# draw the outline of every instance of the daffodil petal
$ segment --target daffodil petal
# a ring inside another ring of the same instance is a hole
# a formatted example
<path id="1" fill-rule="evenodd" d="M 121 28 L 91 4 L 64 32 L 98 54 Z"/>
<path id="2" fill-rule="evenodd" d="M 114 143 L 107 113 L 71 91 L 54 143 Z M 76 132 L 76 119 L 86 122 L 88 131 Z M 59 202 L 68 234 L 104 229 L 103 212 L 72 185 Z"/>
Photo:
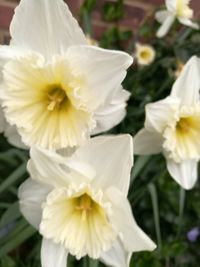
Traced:
<path id="1" fill-rule="evenodd" d="M 18 132 L 15 126 L 12 126 L 7 123 L 5 129 L 4 134 L 10 144 L 18 148 L 23 149 L 28 149 L 28 148 L 22 141 L 21 137 Z"/>
<path id="2" fill-rule="evenodd" d="M 31 159 L 28 163 L 27 168 L 33 179 L 44 184 L 50 185 L 56 188 L 59 187 L 67 186 L 69 182 L 69 178 L 67 174 L 68 171 L 69 173 L 69 169 L 65 166 L 67 168 L 63 169 L 61 165 L 62 163 L 64 168 L 64 158 L 59 155 L 55 152 L 46 150 L 43 150 L 35 148 L 31 148 L 30 155 L 31 153 Z"/>
<path id="3" fill-rule="evenodd" d="M 116 186 L 125 195 L 127 195 L 129 186 L 130 178 L 130 172 L 133 165 L 133 150 L 132 137 L 128 135 L 121 135 L 117 136 L 101 136 L 93 138 L 88 141 L 75 152 L 72 156 L 70 160 L 76 162 L 83 161 L 94 168 L 94 169 L 98 175 L 98 179 L 93 178 L 92 185 L 97 188 L 107 188 L 111 186 Z"/>
<path id="4" fill-rule="evenodd" d="M 165 36 L 168 32 L 170 28 L 175 20 L 175 15 L 171 14 L 167 16 L 163 23 L 158 30 L 156 36 L 159 38 L 161 38 Z"/>
<path id="5" fill-rule="evenodd" d="M 80 44 L 86 44 L 86 40 L 84 35 L 76 20 L 73 18 L 71 13 L 66 5 L 63 0 L 21 0 L 19 5 L 16 9 L 15 14 L 11 23 L 10 30 L 12 39 L 11 44 L 25 49 L 29 49 L 40 53 L 48 59 L 54 54 L 59 54 L 65 52 L 67 48 L 73 45 Z"/>
<path id="6" fill-rule="evenodd" d="M 176 9 L 176 0 L 165 0 L 165 3 L 167 8 L 170 12 L 174 12 Z"/>
<path id="7" fill-rule="evenodd" d="M 118 189 L 114 187 L 107 189 L 107 195 L 109 199 L 112 204 L 113 212 L 109 217 L 111 221 L 118 229 L 122 234 L 122 241 L 126 250 L 130 252 L 138 252 L 143 250 L 147 250 L 151 251 L 155 249 L 157 247 L 156 246 L 152 240 L 140 229 L 133 217 L 130 205 L 128 201 Z"/>
<path id="8" fill-rule="evenodd" d="M 138 132 L 134 137 L 133 139 L 134 145 L 134 154 L 139 155 L 144 155 L 157 154 L 162 152 L 162 148 L 163 140 L 162 136 L 160 134 L 153 132 L 149 132 L 144 128 Z"/>
<path id="9" fill-rule="evenodd" d="M 36 182 L 29 178 L 20 186 L 18 193 L 20 208 L 20 209 L 22 213 L 26 219 L 31 225 L 37 229 L 38 229 L 41 221 L 42 213 L 42 203 L 45 202 L 47 196 L 51 189 L 51 187 L 42 185 Z"/>
<path id="10" fill-rule="evenodd" d="M 127 103 L 126 102 L 130 96 L 129 92 L 120 88 L 113 97 L 112 99 L 108 99 L 104 105 L 95 111 L 95 113 L 94 118 L 97 124 L 95 128 L 92 133 L 92 134 L 96 134 L 104 132 L 110 130 L 122 121 L 126 115 L 126 107 Z"/>
<path id="11" fill-rule="evenodd" d="M 83 98 L 87 99 L 88 103 L 88 108 L 94 110 L 101 106 L 110 98 L 115 94 L 126 75 L 126 69 L 133 63 L 133 58 L 126 53 L 118 51 L 113 51 L 91 46 L 75 46 L 69 48 L 67 54 L 69 60 L 72 68 L 76 73 L 81 73 L 86 79 L 87 90 L 83 90 L 82 93 L 87 95 L 82 95 Z"/>
<path id="12" fill-rule="evenodd" d="M 197 29 L 198 31 L 199 27 L 198 23 L 195 23 L 190 20 L 191 19 L 183 18 L 179 18 L 180 23 L 181 23 L 186 26 L 190 27 L 194 29 Z"/>
<path id="13" fill-rule="evenodd" d="M 95 174 L 93 168 L 83 161 L 85 160 L 77 162 L 62 156 L 57 153 L 53 151 L 39 149 L 35 148 L 31 148 L 30 155 L 31 153 L 31 160 L 29 160 L 27 167 L 30 174 L 33 179 L 39 182 L 49 185 L 53 186 L 55 188 L 68 186 L 71 183 L 79 183 L 89 181 L 92 179 Z"/>
<path id="14" fill-rule="evenodd" d="M 188 190 L 193 188 L 197 180 L 197 161 L 195 160 L 186 160 L 179 163 L 177 163 L 174 161 L 170 159 L 167 159 L 167 168 L 170 174 L 175 181 L 181 186 L 185 189 Z"/>
<path id="15" fill-rule="evenodd" d="M 169 11 L 165 10 L 161 10 L 161 11 L 156 12 L 155 16 L 156 20 L 160 23 L 162 23 L 166 20 L 169 15 Z"/>
<path id="16" fill-rule="evenodd" d="M 164 99 L 153 103 L 151 103 L 146 105 L 146 113 L 145 128 L 150 131 L 155 132 L 162 133 L 166 126 L 168 124 L 173 121 L 175 117 L 176 119 L 176 112 L 179 106 L 180 102 L 181 101 L 177 98 L 173 97 L 168 97 Z"/>
<path id="17" fill-rule="evenodd" d="M 193 56 L 187 63 L 182 71 L 180 76 L 179 77 L 176 81 L 172 89 L 171 96 L 173 97 L 177 97 L 181 100 L 181 104 L 184 105 L 194 105 L 199 103 L 200 97 L 199 99 L 200 79 L 200 59 L 195 56 Z"/>
<path id="18" fill-rule="evenodd" d="M 131 257 L 131 253 L 128 253 L 124 248 L 121 241 L 119 240 L 117 240 L 114 244 L 112 248 L 108 251 L 102 254 L 100 258 L 100 262 L 101 260 L 105 265 L 113 267 L 129 267 L 129 265 Z"/>
<path id="19" fill-rule="evenodd" d="M 64 247 L 64 246 L 57 244 L 52 241 L 48 239 L 43 238 L 41 250 L 41 259 L 42 267 L 56 267 L 54 266 L 61 267 L 66 267 L 67 261 L 68 252 L 67 251 Z"/>
<path id="20" fill-rule="evenodd" d="M 26 52 L 19 48 L 12 46 L 13 47 L 5 45 L 0 45 L 0 81 L 3 77 L 3 75 L 2 71 L 6 63 L 10 60 L 14 58 L 25 54 Z"/>

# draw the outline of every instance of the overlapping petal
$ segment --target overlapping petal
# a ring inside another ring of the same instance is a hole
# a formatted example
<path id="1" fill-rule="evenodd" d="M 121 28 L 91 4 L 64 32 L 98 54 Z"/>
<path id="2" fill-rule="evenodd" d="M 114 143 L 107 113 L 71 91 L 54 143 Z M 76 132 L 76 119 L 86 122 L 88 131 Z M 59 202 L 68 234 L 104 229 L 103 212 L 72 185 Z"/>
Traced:
<path id="1" fill-rule="evenodd" d="M 92 183 L 94 187 L 103 189 L 107 188 L 111 186 L 115 186 L 125 195 L 127 195 L 129 186 L 130 178 L 130 172 L 133 165 L 133 144 L 131 136 L 127 135 L 120 135 L 118 136 L 101 136 L 93 138 L 87 141 L 85 145 L 81 147 L 72 155 L 71 160 L 76 162 L 83 161 L 94 168 L 98 176 L 98 179 L 93 179 Z"/>
<path id="2" fill-rule="evenodd" d="M 158 38 L 162 38 L 163 37 L 168 33 L 170 28 L 174 22 L 175 20 L 175 16 L 172 14 L 168 14 L 163 22 L 163 23 L 158 30 L 156 35 Z"/>
<path id="3" fill-rule="evenodd" d="M 31 159 L 28 163 L 28 170 L 31 174 L 32 178 L 42 183 L 53 186 L 55 188 L 68 186 L 71 183 L 80 183 L 84 182 L 89 181 L 94 177 L 95 173 L 92 167 L 86 164 L 82 160 L 78 162 L 75 162 L 64 157 L 55 152 L 46 150 L 42 150 L 34 148 L 32 148 L 30 154 L 31 152 Z"/>
<path id="4" fill-rule="evenodd" d="M 22 141 L 21 137 L 18 132 L 15 126 L 12 126 L 7 123 L 6 122 L 6 126 L 4 131 L 4 135 L 7 139 L 10 144 L 16 147 L 21 149 L 25 149 L 25 150 L 29 148 L 22 142 Z"/>
<path id="5" fill-rule="evenodd" d="M 85 99 L 87 99 L 89 106 L 87 107 L 93 110 L 99 108 L 109 101 L 112 101 L 112 99 L 115 95 L 126 75 L 126 71 L 128 67 L 132 64 L 133 58 L 124 52 L 108 50 L 92 46 L 75 46 L 68 49 L 67 56 L 74 72 L 79 73 L 85 78 L 85 83 L 87 87 L 87 90 L 81 90 L 80 95 Z"/>
<path id="6" fill-rule="evenodd" d="M 158 133 L 148 131 L 144 128 L 138 132 L 134 137 L 133 139 L 134 143 L 134 154 L 143 155 L 157 154 L 162 152 L 163 137 Z"/>
<path id="7" fill-rule="evenodd" d="M 130 260 L 131 258 L 131 254 L 125 250 L 121 241 L 119 240 L 115 241 L 115 242 L 110 250 L 102 254 L 100 260 L 105 264 L 108 266 L 115 267 L 129 267 Z"/>
<path id="8" fill-rule="evenodd" d="M 170 174 L 175 181 L 182 187 L 187 190 L 192 189 L 194 186 L 197 180 L 197 167 L 198 165 L 196 160 L 190 160 L 190 159 L 183 161 L 179 163 L 176 162 L 171 159 L 167 159 L 167 168 Z"/>
<path id="9" fill-rule="evenodd" d="M 130 205 L 128 201 L 118 189 L 114 187 L 107 189 L 107 195 L 111 202 L 114 211 L 112 215 L 110 215 L 110 219 L 115 225 L 122 234 L 122 238 L 124 246 L 127 251 L 138 251 L 147 250 L 151 251 L 155 249 L 157 247 L 156 246 L 153 242 L 139 227 L 135 221 L 133 217 Z"/>
<path id="10" fill-rule="evenodd" d="M 114 127 L 123 120 L 126 115 L 126 108 L 127 104 L 126 102 L 129 98 L 130 97 L 130 93 L 128 91 L 124 90 L 120 87 L 120 89 L 116 91 L 116 92 L 112 98 L 107 100 L 104 105 L 99 107 L 95 112 L 94 118 L 96 122 L 96 126 L 94 130 L 93 129 L 92 134 L 96 134 L 104 132 L 109 130 Z"/>
<path id="11" fill-rule="evenodd" d="M 200 84 L 200 59 L 195 56 L 193 56 L 187 63 L 181 73 L 181 74 L 174 84 L 172 90 L 171 95 L 172 97 L 176 97 L 180 99 L 182 105 L 194 105 L 199 103 L 200 98 L 199 94 Z"/>
<path id="12" fill-rule="evenodd" d="M 176 2 L 178 1 L 174 0 L 165 0 L 165 2 L 167 9 L 171 12 L 175 12 L 176 8 Z"/>
<path id="13" fill-rule="evenodd" d="M 52 57 L 52 55 L 57 54 L 61 54 L 65 52 L 67 48 L 73 45 L 86 44 L 86 39 L 82 31 L 77 22 L 73 17 L 67 6 L 63 0 L 27 0 L 21 0 L 19 5 L 16 9 L 10 28 L 12 40 L 11 42 L 12 46 L 17 46 L 26 50 L 36 51 L 40 53 L 48 59 Z"/>
<path id="14" fill-rule="evenodd" d="M 180 104 L 180 100 L 178 98 L 172 97 L 168 97 L 164 99 L 153 103 L 151 103 L 146 105 L 146 113 L 145 128 L 150 131 L 155 132 L 162 133 L 166 126 L 168 124 L 173 123 L 175 119 L 176 121 L 177 115 L 177 111 Z"/>
<path id="15" fill-rule="evenodd" d="M 198 23 L 195 23 L 190 20 L 191 19 L 183 18 L 179 18 L 180 23 L 182 23 L 184 25 L 197 30 L 199 29 L 199 27 Z"/>
<path id="16" fill-rule="evenodd" d="M 66 267 L 66 265 L 68 253 L 64 246 L 57 244 L 52 241 L 48 239 L 43 238 L 41 250 L 41 259 L 42 267 L 56 267 L 54 266 L 62 267 Z"/>
<path id="17" fill-rule="evenodd" d="M 41 221 L 42 213 L 42 203 L 45 202 L 46 198 L 48 194 L 52 189 L 52 187 L 48 186 L 38 183 L 33 180 L 29 178 L 21 185 L 18 192 L 18 196 L 20 200 L 20 209 L 25 218 L 27 219 L 29 223 L 37 229 L 38 229 Z"/>

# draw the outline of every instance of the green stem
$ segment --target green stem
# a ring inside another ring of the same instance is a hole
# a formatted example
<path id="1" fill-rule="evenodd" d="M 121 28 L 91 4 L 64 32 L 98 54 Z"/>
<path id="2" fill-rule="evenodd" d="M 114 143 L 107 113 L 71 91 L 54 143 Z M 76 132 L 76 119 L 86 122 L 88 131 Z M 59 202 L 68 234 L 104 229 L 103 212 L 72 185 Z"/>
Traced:
<path id="1" fill-rule="evenodd" d="M 157 242 L 159 251 L 161 250 L 162 246 L 162 242 L 160 226 L 159 209 L 158 205 L 158 201 L 157 192 L 156 188 L 154 184 L 149 184 L 148 186 L 152 202 L 153 211 L 155 224 L 156 235 L 157 237 Z"/>
<path id="2" fill-rule="evenodd" d="M 177 237 L 179 237 L 182 229 L 182 225 L 184 213 L 185 201 L 186 195 L 186 191 L 182 188 L 180 188 L 179 201 L 179 217 L 178 230 Z"/>

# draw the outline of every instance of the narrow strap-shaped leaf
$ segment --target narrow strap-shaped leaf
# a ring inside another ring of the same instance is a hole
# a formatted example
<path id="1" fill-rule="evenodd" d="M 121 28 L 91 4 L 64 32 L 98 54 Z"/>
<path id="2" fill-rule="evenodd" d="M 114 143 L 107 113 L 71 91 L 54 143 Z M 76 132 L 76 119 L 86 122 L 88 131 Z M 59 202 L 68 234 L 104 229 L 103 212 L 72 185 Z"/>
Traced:
<path id="1" fill-rule="evenodd" d="M 24 230 L 18 233 L 19 234 L 14 237 L 16 238 L 14 238 L 0 247 L 0 257 L 1 257 L 7 254 L 12 251 L 17 247 L 20 245 L 29 238 L 35 234 L 36 230 L 31 227 L 32 226 L 27 226 Z"/>
<path id="2" fill-rule="evenodd" d="M 27 163 L 25 162 L 21 164 L 11 175 L 6 178 L 5 179 L 0 185 L 0 193 L 1 193 L 6 190 L 6 189 L 12 185 L 26 173 L 26 165 Z"/>

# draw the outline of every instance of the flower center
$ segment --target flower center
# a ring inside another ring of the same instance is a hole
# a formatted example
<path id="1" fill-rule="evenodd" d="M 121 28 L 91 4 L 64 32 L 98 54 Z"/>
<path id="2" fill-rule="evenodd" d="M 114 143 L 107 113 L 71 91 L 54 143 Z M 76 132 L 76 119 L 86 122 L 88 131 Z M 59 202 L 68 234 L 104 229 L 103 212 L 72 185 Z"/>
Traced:
<path id="1" fill-rule="evenodd" d="M 147 51 L 141 51 L 140 56 L 142 58 L 146 60 L 149 59 L 150 55 L 151 54 Z"/>
<path id="2" fill-rule="evenodd" d="M 40 55 L 33 54 L 9 61 L 4 68 L 4 81 L 10 101 L 6 101 L 7 115 L 12 121 L 11 123 L 16 125 L 19 130 L 23 140 L 30 146 L 33 145 L 48 149 L 60 149 L 68 147 L 78 146 L 89 137 L 90 132 L 95 128 L 95 121 L 91 109 L 87 108 L 90 98 L 86 84 L 85 75 L 74 73 L 70 68 L 68 59 L 61 57 L 56 57 L 53 63 L 46 64 L 45 60 Z"/>
<path id="3" fill-rule="evenodd" d="M 176 128 L 177 134 L 184 135 L 189 133 L 192 126 L 192 124 L 190 119 L 189 117 L 187 118 L 180 118 L 180 119 L 177 123 Z"/>
<path id="4" fill-rule="evenodd" d="M 52 239 L 57 243 L 64 245 L 68 251 L 78 259 L 86 255 L 88 255 L 93 258 L 99 258 L 102 253 L 110 248 L 116 236 L 116 234 L 111 225 L 107 217 L 107 204 L 103 203 L 99 203 L 85 190 L 78 193 L 77 192 L 71 193 L 69 198 L 67 189 L 60 188 L 62 189 L 56 189 L 49 194 L 46 202 L 43 207 L 42 220 L 40 226 L 40 233 L 47 238 Z"/>
<path id="5" fill-rule="evenodd" d="M 185 1 L 181 0 L 176 0 L 176 13 L 178 17 L 187 18 L 189 19 L 192 18 L 193 14 L 192 8 L 191 10 L 189 6 L 188 6 L 190 1 L 188 0 Z"/>
<path id="6" fill-rule="evenodd" d="M 199 108 L 195 108 L 191 109 L 185 107 L 181 110 L 179 119 L 176 123 L 174 128 L 170 126 L 165 129 L 164 133 L 164 137 L 165 141 L 164 140 L 163 146 L 169 153 L 171 158 L 172 158 L 177 162 L 184 160 L 191 159 L 195 159 L 199 158 L 200 154 L 200 113 Z"/>
<path id="7" fill-rule="evenodd" d="M 87 215 L 88 217 L 92 211 L 93 210 L 94 211 L 96 205 L 94 201 L 86 194 L 83 194 L 81 197 L 77 198 L 77 204 L 76 209 L 82 213 L 82 219 L 85 220 L 87 219 Z"/>
<path id="8" fill-rule="evenodd" d="M 48 86 L 48 91 L 47 95 L 48 99 L 48 104 L 47 109 L 50 111 L 61 109 L 62 109 L 64 105 L 68 102 L 68 98 L 65 91 L 64 91 L 60 85 L 55 85 L 57 84 Z"/>

